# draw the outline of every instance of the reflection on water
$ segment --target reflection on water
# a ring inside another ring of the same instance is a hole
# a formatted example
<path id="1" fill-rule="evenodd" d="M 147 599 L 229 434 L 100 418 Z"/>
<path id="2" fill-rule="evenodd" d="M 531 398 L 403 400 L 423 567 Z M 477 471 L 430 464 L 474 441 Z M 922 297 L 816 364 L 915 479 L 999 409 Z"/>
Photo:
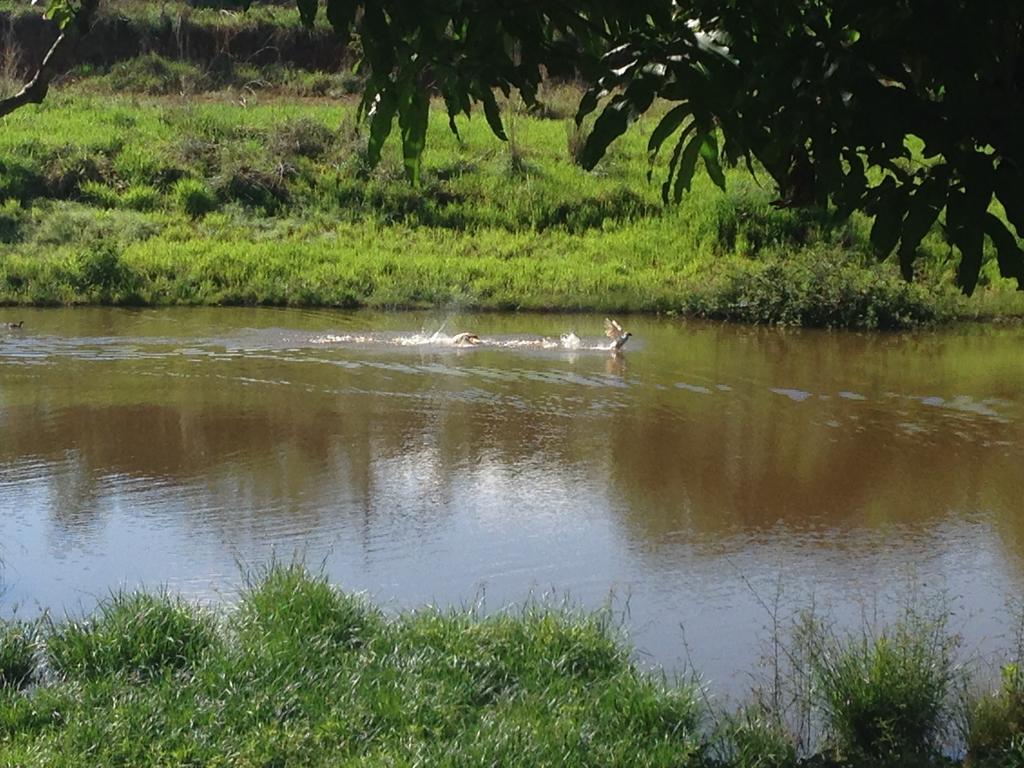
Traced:
<path id="1" fill-rule="evenodd" d="M 425 315 L 383 315 L 261 310 L 114 311 L 97 309 L 24 312 L 25 328 L 0 334 L 0 607 L 79 609 L 118 585 L 168 584 L 190 595 L 230 597 L 239 580 L 239 567 L 298 552 L 348 588 L 365 590 L 392 607 L 483 600 L 490 609 L 549 590 L 595 606 L 612 596 L 645 660 L 677 668 L 687 655 L 723 691 L 755 666 L 768 617 L 759 602 L 782 587 L 786 611 L 814 597 L 843 620 L 915 582 L 951 593 L 967 641 L 983 649 L 997 645 L 1004 600 L 1024 583 L 1022 332 L 1018 327 L 881 336 L 783 331 L 630 318 L 634 338 L 622 356 L 602 350 L 601 317 L 481 316 L 446 319 Z M 454 329 L 475 331 L 485 343 L 453 346 Z M 570 349 L 561 336 L 579 333 Z"/>

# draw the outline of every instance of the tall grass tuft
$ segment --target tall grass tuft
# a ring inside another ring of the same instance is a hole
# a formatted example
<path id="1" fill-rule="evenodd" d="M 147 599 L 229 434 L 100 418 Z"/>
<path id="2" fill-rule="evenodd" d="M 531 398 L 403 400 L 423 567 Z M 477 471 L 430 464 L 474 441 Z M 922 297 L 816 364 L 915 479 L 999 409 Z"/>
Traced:
<path id="1" fill-rule="evenodd" d="M 959 676 L 953 660 L 957 640 L 947 635 L 945 617 L 909 611 L 901 621 L 876 635 L 865 633 L 858 637 L 840 638 L 816 623 L 808 626 L 804 640 L 807 644 L 811 673 L 817 688 L 818 702 L 830 742 L 839 758 L 853 765 L 896 766 L 928 765 L 939 755 L 942 737 L 946 735 L 951 723 L 950 695 Z"/>
<path id="2" fill-rule="evenodd" d="M 1024 669 L 1017 662 L 1005 665 L 1002 671 L 1002 685 L 996 692 L 976 699 L 970 703 L 967 715 L 967 749 L 972 765 L 982 768 L 1015 768 L 1024 764 Z"/>
<path id="3" fill-rule="evenodd" d="M 796 768 L 798 761 L 797 749 L 793 739 L 777 716 L 762 706 L 756 704 L 744 708 L 733 714 L 726 714 L 721 717 L 713 735 L 713 750 L 720 764 L 732 768 Z"/>
<path id="4" fill-rule="evenodd" d="M 178 208 L 193 218 L 199 218 L 216 210 L 218 204 L 216 196 L 202 180 L 188 178 L 184 178 L 177 181 L 172 190 L 172 197 Z"/>
<path id="5" fill-rule="evenodd" d="M 36 669 L 35 654 L 36 637 L 34 626 L 20 621 L 0 620 L 0 689 L 9 688 L 20 689 L 30 680 Z"/>
<path id="6" fill-rule="evenodd" d="M 242 647 L 292 648 L 325 644 L 337 649 L 353 648 L 362 644 L 378 630 L 381 620 L 380 614 L 359 596 L 342 593 L 329 584 L 324 576 L 314 576 L 304 566 L 294 564 L 287 566 L 275 565 L 251 581 L 242 596 L 234 621 Z"/>
<path id="7" fill-rule="evenodd" d="M 106 240 L 98 240 L 81 251 L 74 260 L 73 266 L 77 273 L 77 281 L 79 290 L 90 293 L 93 301 L 105 304 L 125 301 L 134 290 L 135 276 L 130 268 L 125 264 L 116 245 Z"/>
<path id="8" fill-rule="evenodd" d="M 1000 685 L 997 691 L 967 699 L 966 704 L 965 740 L 969 762 L 979 768 L 1015 768 L 1024 764 L 1024 615 L 1018 625 L 1017 642 L 1013 660 L 1003 666 Z"/>
<path id="9" fill-rule="evenodd" d="M 197 665 L 206 653 L 217 647 L 218 637 L 214 619 L 204 611 L 168 595 L 135 592 L 116 594 L 101 603 L 95 616 L 88 620 L 67 622 L 54 627 L 45 642 L 48 654 L 55 670 L 71 679 L 89 679 L 109 675 L 152 675 L 166 669 L 181 669 Z"/>

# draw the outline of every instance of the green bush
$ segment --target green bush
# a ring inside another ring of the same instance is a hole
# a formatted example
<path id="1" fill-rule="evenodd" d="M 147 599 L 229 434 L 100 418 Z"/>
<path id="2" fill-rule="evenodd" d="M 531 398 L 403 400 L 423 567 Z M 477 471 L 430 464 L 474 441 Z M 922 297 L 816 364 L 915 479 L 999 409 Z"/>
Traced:
<path id="1" fill-rule="evenodd" d="M 329 584 L 325 578 L 312 576 L 303 566 L 273 566 L 249 585 L 242 598 L 236 617 L 236 627 L 244 646 L 255 649 L 284 646 L 292 648 L 296 645 L 316 646 L 323 645 L 338 648 L 351 648 L 362 644 L 377 628 L 381 620 L 380 615 L 358 596 L 341 593 Z"/>
<path id="2" fill-rule="evenodd" d="M 46 194 L 46 182 L 40 170 L 37 166 L 24 163 L 14 159 L 4 158 L 0 160 L 0 199 L 13 199 L 26 203 L 37 197 Z"/>
<path id="3" fill-rule="evenodd" d="M 195 665 L 218 642 L 214 620 L 201 610 L 164 594 L 129 593 L 116 595 L 101 603 L 93 620 L 69 621 L 55 628 L 46 639 L 46 648 L 55 670 L 71 678 L 86 679 L 119 674 L 153 674 L 165 669 L 180 669 Z"/>
<path id="4" fill-rule="evenodd" d="M 35 670 L 35 632 L 32 626 L 23 622 L 0 620 L 0 688 L 20 688 L 28 682 Z"/>
<path id="5" fill-rule="evenodd" d="M 0 204 L 0 243 L 10 244 L 22 241 L 24 234 L 24 229 L 27 216 L 25 211 L 17 200 L 9 199 Z"/>
<path id="6" fill-rule="evenodd" d="M 199 218 L 217 209 L 218 205 L 216 196 L 205 183 L 197 179 L 184 178 L 177 181 L 172 189 L 172 197 L 177 207 L 193 218 Z"/>
<path id="7" fill-rule="evenodd" d="M 133 92 L 154 95 L 161 95 L 177 93 L 193 93 L 205 90 L 208 85 L 206 78 L 194 64 L 182 61 L 172 61 L 154 53 L 149 53 L 115 64 L 105 78 L 106 85 L 115 92 Z"/>
<path id="8" fill-rule="evenodd" d="M 994 693 L 977 699 L 970 703 L 967 722 L 967 751 L 972 764 L 982 768 L 1015 768 L 1024 764 L 1024 668 L 1014 662 L 1005 666 L 1002 673 L 1002 686 Z"/>
<path id="9" fill-rule="evenodd" d="M 123 207 L 133 210 L 143 212 L 151 211 L 158 207 L 160 202 L 161 197 L 159 191 L 153 187 L 144 185 L 133 185 L 120 194 L 120 202 Z"/>
<path id="10" fill-rule="evenodd" d="M 320 158 L 330 150 L 336 141 L 337 134 L 322 123 L 308 118 L 299 118 L 274 125 L 268 143 L 273 154 L 285 157 L 302 157 L 313 159 Z"/>
<path id="11" fill-rule="evenodd" d="M 855 765 L 901 767 L 928 764 L 938 755 L 940 738 L 949 726 L 948 698 L 956 677 L 951 654 L 955 643 L 945 634 L 945 621 L 912 614 L 902 622 L 875 637 L 866 636 L 843 642 L 834 637 L 820 636 L 815 639 L 811 662 L 811 671 L 820 693 L 820 704 L 831 741 L 840 758 Z"/>
<path id="12" fill-rule="evenodd" d="M 792 738 L 778 718 L 760 706 L 749 706 L 735 714 L 723 716 L 713 735 L 712 746 L 721 764 L 730 768 L 795 768 L 798 764 L 797 750 Z"/>
<path id="13" fill-rule="evenodd" d="M 862 266 L 840 248 L 817 246 L 789 254 L 772 252 L 758 260 L 738 259 L 729 262 L 695 287 L 684 310 L 698 315 L 756 323 L 873 329 L 892 329 L 940 321 L 951 309 L 935 289 L 904 281 L 895 271 L 884 266 Z"/>
<path id="14" fill-rule="evenodd" d="M 98 241 L 80 253 L 75 260 L 74 266 L 77 270 L 79 290 L 92 293 L 102 302 L 109 302 L 114 295 L 131 289 L 132 274 L 124 264 L 118 251 L 114 245 L 106 241 Z"/>
<path id="15" fill-rule="evenodd" d="M 98 207 L 110 209 L 118 207 L 120 201 L 120 197 L 117 190 L 103 183 L 94 181 L 84 181 L 79 188 L 79 196 L 82 201 Z"/>

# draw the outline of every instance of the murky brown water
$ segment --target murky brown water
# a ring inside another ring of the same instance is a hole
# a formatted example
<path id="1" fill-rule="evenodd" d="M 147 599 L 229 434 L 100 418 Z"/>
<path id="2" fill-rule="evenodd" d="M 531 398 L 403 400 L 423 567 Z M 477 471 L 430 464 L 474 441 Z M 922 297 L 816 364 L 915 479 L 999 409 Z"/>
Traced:
<path id="1" fill-rule="evenodd" d="M 967 645 L 984 649 L 1000 645 L 1007 600 L 1024 586 L 1024 328 L 972 328 L 902 335 L 797 332 L 623 317 L 634 336 L 619 358 L 600 350 L 601 317 L 455 315 L 434 339 L 444 315 L 228 310 L 90 310 L 0 311 L 0 321 L 25 318 L 25 329 L 0 334 L 0 609 L 79 611 L 118 585 L 168 585 L 190 596 L 233 596 L 243 567 L 300 554 L 347 588 L 367 591 L 389 607 L 484 602 L 489 610 L 547 592 L 592 606 L 613 598 L 645 660 L 678 669 L 688 655 L 715 688 L 728 689 L 755 667 L 770 616 L 759 603 L 779 601 L 782 613 L 815 599 L 842 620 L 855 621 L 865 605 L 886 605 L 913 584 L 948 591 Z M 447 346 L 447 333 L 475 329 L 488 343 L 470 350 Z M 573 328 L 583 337 L 578 350 L 565 349 L 557 338 Z"/>

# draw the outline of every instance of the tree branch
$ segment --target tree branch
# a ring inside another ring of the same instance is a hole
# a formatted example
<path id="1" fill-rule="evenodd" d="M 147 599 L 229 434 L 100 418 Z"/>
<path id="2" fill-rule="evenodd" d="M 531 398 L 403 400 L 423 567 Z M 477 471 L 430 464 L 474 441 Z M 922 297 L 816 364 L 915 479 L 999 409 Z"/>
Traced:
<path id="1" fill-rule="evenodd" d="M 74 47 L 82 36 L 88 32 L 99 0 L 85 0 L 74 18 L 58 36 L 48 51 L 34 76 L 17 94 L 0 100 L 0 118 L 29 103 L 41 103 L 47 94 L 50 82 L 57 73 L 57 53 L 63 48 L 69 46 Z"/>

